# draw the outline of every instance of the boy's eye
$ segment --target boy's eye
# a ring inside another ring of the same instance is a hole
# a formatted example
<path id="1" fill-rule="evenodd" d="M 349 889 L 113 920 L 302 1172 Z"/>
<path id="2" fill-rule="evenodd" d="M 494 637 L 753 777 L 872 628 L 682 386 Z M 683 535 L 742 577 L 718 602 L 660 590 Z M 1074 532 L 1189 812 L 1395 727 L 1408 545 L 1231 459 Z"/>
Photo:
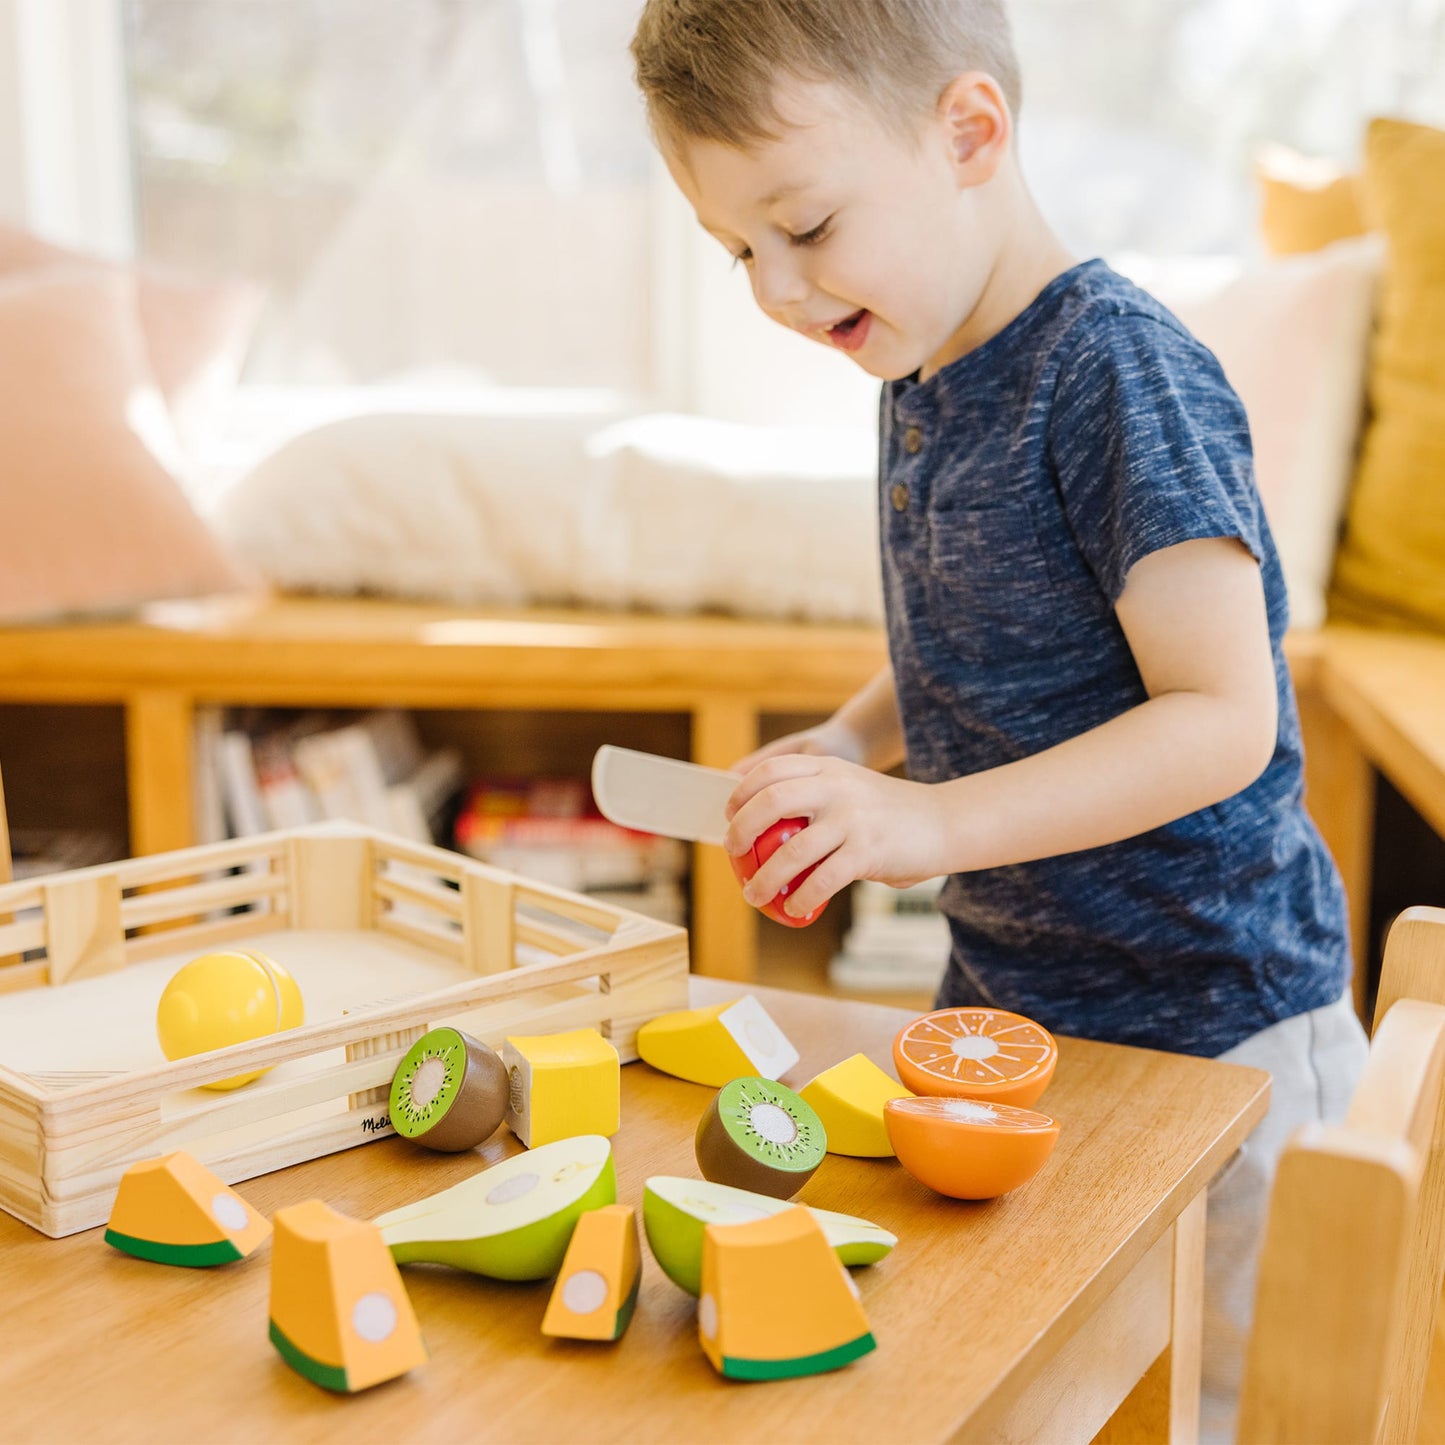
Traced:
<path id="1" fill-rule="evenodd" d="M 796 246 L 808 246 L 818 244 L 827 234 L 833 218 L 829 216 L 812 229 L 802 234 L 790 236 L 790 242 Z"/>

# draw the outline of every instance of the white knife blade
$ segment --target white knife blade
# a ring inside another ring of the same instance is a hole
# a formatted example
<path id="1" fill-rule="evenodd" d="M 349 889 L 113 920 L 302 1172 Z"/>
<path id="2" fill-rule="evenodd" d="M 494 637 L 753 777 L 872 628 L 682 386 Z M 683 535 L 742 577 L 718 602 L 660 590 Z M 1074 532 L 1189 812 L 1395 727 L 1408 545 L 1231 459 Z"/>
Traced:
<path id="1" fill-rule="evenodd" d="M 592 764 L 591 784 L 595 800 L 604 817 L 620 826 L 689 841 L 721 845 L 727 824 L 723 806 L 740 779 L 741 775 L 612 745 L 600 746 Z"/>

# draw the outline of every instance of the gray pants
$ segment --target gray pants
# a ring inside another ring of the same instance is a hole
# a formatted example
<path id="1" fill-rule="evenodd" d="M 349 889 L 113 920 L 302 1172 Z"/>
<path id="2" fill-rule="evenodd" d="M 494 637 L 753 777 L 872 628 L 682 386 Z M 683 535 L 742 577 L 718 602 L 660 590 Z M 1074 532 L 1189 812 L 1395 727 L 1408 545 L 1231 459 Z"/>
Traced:
<path id="1" fill-rule="evenodd" d="M 1268 1114 L 1209 1187 L 1207 1202 L 1201 1439 L 1209 1445 L 1232 1441 L 1244 1353 L 1253 1307 L 1258 1252 L 1262 1244 L 1269 1195 L 1280 1154 L 1292 1133 L 1304 1123 L 1341 1121 L 1362 1073 L 1369 1048 L 1348 992 L 1335 1004 L 1287 1019 L 1252 1036 L 1219 1057 L 1226 1061 L 1266 1070 L 1273 1076 Z"/>

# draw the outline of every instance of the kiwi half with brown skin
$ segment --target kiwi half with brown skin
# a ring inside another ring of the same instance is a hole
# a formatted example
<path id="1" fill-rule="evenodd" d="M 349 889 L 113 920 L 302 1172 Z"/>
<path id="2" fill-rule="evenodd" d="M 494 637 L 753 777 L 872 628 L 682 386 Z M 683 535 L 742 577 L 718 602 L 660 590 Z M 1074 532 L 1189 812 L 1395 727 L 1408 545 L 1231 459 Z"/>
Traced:
<path id="1" fill-rule="evenodd" d="M 826 1130 L 814 1110 L 792 1090 L 773 1081 L 754 1076 L 732 1080 L 720 1089 L 700 1121 L 695 1138 L 695 1153 L 699 1169 L 706 1180 L 784 1199 L 791 1198 L 810 1178 L 827 1152 Z"/>
<path id="2" fill-rule="evenodd" d="M 389 1115 L 397 1133 L 429 1148 L 445 1152 L 459 1152 L 473 1148 L 491 1135 L 504 1119 L 508 1095 L 508 1075 L 500 1057 L 489 1047 L 458 1029 L 444 1026 L 429 1031 L 412 1045 L 394 1075 L 389 1098 Z"/>

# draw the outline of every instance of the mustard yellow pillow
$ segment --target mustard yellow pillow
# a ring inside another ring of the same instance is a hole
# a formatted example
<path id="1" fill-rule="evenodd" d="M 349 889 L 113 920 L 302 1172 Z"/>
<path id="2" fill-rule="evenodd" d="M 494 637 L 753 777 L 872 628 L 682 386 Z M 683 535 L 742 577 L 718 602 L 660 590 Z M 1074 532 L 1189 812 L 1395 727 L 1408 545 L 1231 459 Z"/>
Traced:
<path id="1" fill-rule="evenodd" d="M 1364 234 L 1368 229 L 1360 175 L 1346 172 L 1337 162 L 1306 156 L 1281 145 L 1272 145 L 1259 152 L 1255 166 L 1260 206 L 1260 228 L 1268 252 L 1278 256 L 1315 252 L 1334 242 Z"/>
<path id="2" fill-rule="evenodd" d="M 1388 248 L 1369 386 L 1372 415 L 1365 437 L 1330 600 L 1330 615 L 1352 621 L 1445 629 L 1445 131 L 1397 120 L 1375 120 L 1367 132 L 1364 178 L 1367 206 L 1386 234 Z"/>

